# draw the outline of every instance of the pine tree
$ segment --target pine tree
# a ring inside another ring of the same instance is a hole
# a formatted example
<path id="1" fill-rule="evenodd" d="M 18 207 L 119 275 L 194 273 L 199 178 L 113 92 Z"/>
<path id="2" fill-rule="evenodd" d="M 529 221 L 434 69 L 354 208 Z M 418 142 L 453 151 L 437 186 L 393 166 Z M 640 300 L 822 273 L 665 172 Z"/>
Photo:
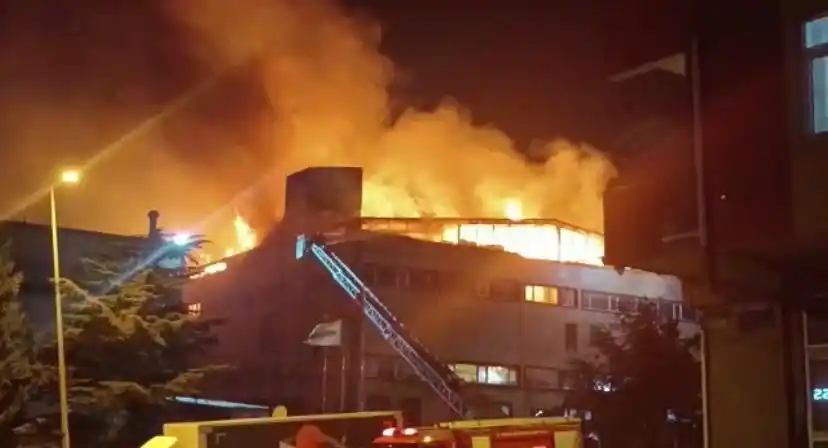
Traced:
<path id="1" fill-rule="evenodd" d="M 565 408 L 577 410 L 582 417 L 589 416 L 584 425 L 587 432 L 593 432 L 600 437 L 602 448 L 626 447 L 696 447 L 700 438 L 700 369 L 697 350 L 697 336 L 682 335 L 676 320 L 660 318 L 655 302 L 640 303 L 636 310 L 628 310 L 621 314 L 617 322 L 596 332 L 593 343 L 596 354 L 590 359 L 573 360 L 574 380 L 564 402 Z"/>
<path id="2" fill-rule="evenodd" d="M 219 322 L 202 320 L 190 315 L 180 298 L 180 286 L 187 273 L 185 267 L 174 271 L 156 269 L 159 247 L 140 244 L 113 246 L 96 260 L 86 260 L 87 274 L 83 280 L 73 281 L 62 279 L 61 287 L 64 297 L 65 346 L 70 375 L 69 399 L 73 417 L 72 439 L 85 446 L 139 446 L 156 431 L 171 396 L 199 396 L 199 387 L 207 375 L 224 367 L 220 366 L 194 367 L 193 358 L 215 342 L 210 329 Z"/>
<path id="3" fill-rule="evenodd" d="M 24 422 L 25 405 L 30 402 L 44 382 L 44 371 L 38 362 L 33 337 L 21 302 L 18 297 L 23 278 L 22 273 L 15 271 L 15 265 L 9 258 L 8 244 L 0 250 L 0 446 L 15 446 L 13 429 Z"/>

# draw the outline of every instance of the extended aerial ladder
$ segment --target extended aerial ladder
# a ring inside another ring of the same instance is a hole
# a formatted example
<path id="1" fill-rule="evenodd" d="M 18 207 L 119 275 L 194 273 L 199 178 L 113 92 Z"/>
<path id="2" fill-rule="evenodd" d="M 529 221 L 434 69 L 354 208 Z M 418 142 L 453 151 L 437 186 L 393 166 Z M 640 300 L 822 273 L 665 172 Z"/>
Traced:
<path id="1" fill-rule="evenodd" d="M 463 382 L 454 372 L 441 362 L 414 336 L 404 326 L 382 302 L 340 258 L 328 248 L 323 236 L 311 238 L 301 235 L 297 238 L 296 258 L 302 258 L 308 254 L 312 254 L 318 262 L 324 266 L 333 278 L 351 298 L 359 303 L 365 315 L 375 326 L 381 335 L 413 369 L 417 375 L 431 387 L 448 405 L 458 416 L 465 417 L 469 411 L 460 393 Z"/>

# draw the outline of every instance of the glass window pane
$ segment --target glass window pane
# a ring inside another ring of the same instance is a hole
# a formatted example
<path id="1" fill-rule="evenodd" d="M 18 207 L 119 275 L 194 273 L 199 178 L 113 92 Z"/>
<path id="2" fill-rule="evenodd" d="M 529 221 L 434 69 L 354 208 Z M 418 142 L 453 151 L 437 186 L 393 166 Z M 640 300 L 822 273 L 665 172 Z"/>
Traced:
<path id="1" fill-rule="evenodd" d="M 557 370 L 546 368 L 532 368 L 530 367 L 525 369 L 524 375 L 526 387 L 537 389 L 552 389 L 557 388 L 559 383 Z"/>
<path id="2" fill-rule="evenodd" d="M 486 383 L 489 384 L 503 385 L 516 384 L 516 376 L 512 370 L 506 367 L 500 366 L 489 366 L 481 371 L 486 370 Z"/>
<path id="3" fill-rule="evenodd" d="M 814 134 L 828 131 L 828 56 L 813 59 L 811 63 L 812 125 Z"/>
<path id="4" fill-rule="evenodd" d="M 452 366 L 452 369 L 459 378 L 466 382 L 473 383 L 477 382 L 477 366 L 468 364 L 456 364 Z"/>
<path id="5" fill-rule="evenodd" d="M 805 44 L 806 48 L 811 48 L 828 43 L 828 17 L 824 17 L 807 22 L 805 28 Z"/>

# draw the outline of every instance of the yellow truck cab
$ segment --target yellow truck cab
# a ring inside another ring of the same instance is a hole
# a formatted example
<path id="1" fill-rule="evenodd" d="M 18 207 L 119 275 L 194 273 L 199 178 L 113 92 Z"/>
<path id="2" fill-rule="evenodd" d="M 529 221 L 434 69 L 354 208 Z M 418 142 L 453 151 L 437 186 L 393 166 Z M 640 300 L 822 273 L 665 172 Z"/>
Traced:
<path id="1" fill-rule="evenodd" d="M 432 427 L 412 428 L 386 428 L 374 441 L 374 448 L 582 448 L 581 423 L 579 419 L 560 417 L 550 418 L 513 418 L 460 421 L 441 423 Z"/>

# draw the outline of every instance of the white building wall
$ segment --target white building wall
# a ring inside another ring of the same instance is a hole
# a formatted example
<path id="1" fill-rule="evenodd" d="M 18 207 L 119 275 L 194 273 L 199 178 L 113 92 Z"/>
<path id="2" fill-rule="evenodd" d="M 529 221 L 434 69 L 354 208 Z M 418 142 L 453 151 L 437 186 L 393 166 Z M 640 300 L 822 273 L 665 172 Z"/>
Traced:
<path id="1" fill-rule="evenodd" d="M 618 314 L 583 309 L 584 291 L 665 300 L 680 305 L 681 286 L 677 279 L 638 271 L 617 272 L 613 269 L 531 260 L 493 250 L 408 241 L 385 248 L 381 242 L 373 241 L 362 251 L 360 262 L 375 266 L 395 266 L 398 270 L 397 284 L 375 285 L 372 289 L 406 326 L 439 359 L 447 363 L 469 363 L 516 368 L 521 385 L 484 387 L 493 400 L 510 404 L 515 415 L 529 415 L 532 409 L 560 407 L 563 394 L 559 373 L 567 371 L 573 358 L 589 354 L 591 327 L 614 323 Z M 450 417 L 440 399 L 422 383 L 408 380 L 402 388 L 399 377 L 411 372 L 391 347 L 374 331 L 369 331 L 366 339 L 368 394 L 389 397 L 395 407 L 404 398 L 419 397 L 422 401 L 422 412 L 431 419 Z M 481 285 L 504 280 L 524 285 L 546 285 L 576 290 L 578 298 L 578 307 L 567 307 L 523 301 L 521 297 L 511 300 L 481 294 Z M 452 285 L 430 291 L 414 290 L 408 282 L 406 270 L 427 270 L 456 278 Z M 575 325 L 577 330 L 577 350 L 566 347 L 566 325 Z M 545 388 L 534 384 L 540 375 L 550 383 Z M 695 322 L 682 323 L 686 331 L 695 331 Z M 364 272 L 365 281 L 371 282 L 372 273 Z"/>

